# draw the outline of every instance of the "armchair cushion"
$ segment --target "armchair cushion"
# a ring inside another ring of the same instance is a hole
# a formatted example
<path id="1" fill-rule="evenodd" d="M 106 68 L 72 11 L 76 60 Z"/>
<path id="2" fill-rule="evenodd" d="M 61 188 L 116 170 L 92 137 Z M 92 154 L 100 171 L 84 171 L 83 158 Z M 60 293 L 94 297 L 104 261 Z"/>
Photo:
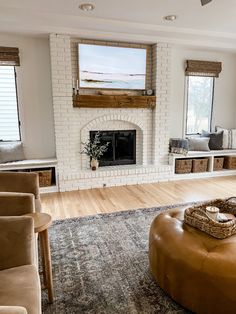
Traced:
<path id="1" fill-rule="evenodd" d="M 27 314 L 27 312 L 25 308 L 20 306 L 0 306 L 0 314 Z"/>
<path id="2" fill-rule="evenodd" d="M 35 243 L 33 220 L 32 217 L 19 217 L 13 216 L 11 217 L 0 217 L 0 255 L 0 270 L 29 264 L 33 264 L 35 260 L 35 251 L 34 247 Z"/>
<path id="3" fill-rule="evenodd" d="M 37 314 L 41 313 L 41 294 L 39 276 L 36 267 L 32 265 L 25 265 L 0 271 L 0 283 L 1 281 L 0 290 L 0 304 L 6 306 L 20 306 L 26 309 L 28 314 Z M 22 313 L 23 314 L 25 312 L 19 312 L 19 314 Z M 18 313 L 18 312 L 14 312 L 14 314 Z M 7 314 L 7 312 L 3 313 Z"/>
<path id="4" fill-rule="evenodd" d="M 0 192 L 0 216 L 18 216 L 23 215 L 28 213 L 32 213 L 35 211 L 34 196 L 33 194 L 24 193 L 6 192 Z"/>

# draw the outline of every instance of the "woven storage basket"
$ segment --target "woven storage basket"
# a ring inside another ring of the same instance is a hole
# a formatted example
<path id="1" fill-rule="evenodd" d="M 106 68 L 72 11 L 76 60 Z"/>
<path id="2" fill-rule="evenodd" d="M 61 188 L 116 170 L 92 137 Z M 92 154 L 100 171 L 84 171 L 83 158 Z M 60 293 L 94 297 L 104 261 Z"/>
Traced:
<path id="1" fill-rule="evenodd" d="M 200 158 L 202 159 L 198 158 L 200 159 L 193 159 L 192 170 L 193 173 L 200 172 L 206 172 L 208 167 L 208 159 L 206 158 Z"/>
<path id="2" fill-rule="evenodd" d="M 178 174 L 190 173 L 192 168 L 192 159 L 176 159 L 175 164 L 175 173 Z"/>
<path id="3" fill-rule="evenodd" d="M 236 156 L 226 156 L 224 159 L 224 168 L 227 169 L 236 169 Z"/>
<path id="4" fill-rule="evenodd" d="M 228 237 L 236 233 L 236 218 L 228 222 L 221 223 L 214 220 L 209 217 L 206 212 L 206 206 L 215 206 L 219 208 L 219 212 L 229 213 L 235 215 L 236 215 L 236 198 L 232 197 L 227 200 L 223 200 L 219 199 L 209 202 L 204 203 L 198 206 L 191 207 L 186 209 L 184 215 L 184 222 L 214 237 L 219 239 L 223 239 Z"/>
<path id="5" fill-rule="evenodd" d="M 40 187 L 44 187 L 51 186 L 52 182 L 52 171 L 50 168 L 49 170 L 35 171 L 34 172 L 38 173 L 39 181 L 39 185 Z"/>
<path id="6" fill-rule="evenodd" d="M 214 160 L 213 170 L 215 171 L 220 170 L 222 170 L 224 162 L 224 157 L 215 157 Z"/>

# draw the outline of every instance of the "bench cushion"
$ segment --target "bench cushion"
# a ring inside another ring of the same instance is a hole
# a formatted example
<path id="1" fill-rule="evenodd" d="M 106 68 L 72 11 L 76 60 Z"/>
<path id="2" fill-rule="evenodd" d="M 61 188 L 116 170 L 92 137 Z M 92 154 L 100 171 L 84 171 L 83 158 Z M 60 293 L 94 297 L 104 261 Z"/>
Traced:
<path id="1" fill-rule="evenodd" d="M 4 163 L 14 161 L 24 160 L 25 158 L 22 143 L 9 143 L 5 144 L 5 143 L 0 145 L 0 163 Z"/>

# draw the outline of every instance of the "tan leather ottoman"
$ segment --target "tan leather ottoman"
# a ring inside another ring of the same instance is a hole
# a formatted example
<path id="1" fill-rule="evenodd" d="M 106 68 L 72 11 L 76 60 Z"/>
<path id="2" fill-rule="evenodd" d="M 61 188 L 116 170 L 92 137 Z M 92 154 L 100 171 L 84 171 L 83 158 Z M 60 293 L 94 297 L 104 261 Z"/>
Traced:
<path id="1" fill-rule="evenodd" d="M 176 302 L 196 313 L 206 313 L 213 314 L 220 313 L 225 314 L 229 313 L 236 314 L 236 235 L 223 240 L 219 240 L 207 235 L 200 231 L 183 223 L 184 211 L 185 208 L 168 210 L 157 216 L 152 223 L 150 230 L 149 245 L 149 254 L 150 268 L 153 275 L 163 290 L 167 292 Z"/>

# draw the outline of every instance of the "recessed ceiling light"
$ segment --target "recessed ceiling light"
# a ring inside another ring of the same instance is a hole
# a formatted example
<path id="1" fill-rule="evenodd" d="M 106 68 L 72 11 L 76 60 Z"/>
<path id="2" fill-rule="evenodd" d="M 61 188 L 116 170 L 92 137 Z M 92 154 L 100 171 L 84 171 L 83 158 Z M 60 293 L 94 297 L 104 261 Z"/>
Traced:
<path id="1" fill-rule="evenodd" d="M 93 4 L 89 3 L 84 3 L 80 5 L 79 4 L 79 9 L 83 10 L 84 11 L 92 11 L 96 8 L 95 7 Z"/>
<path id="2" fill-rule="evenodd" d="M 165 16 L 164 19 L 168 21 L 173 21 L 177 19 L 177 16 L 175 15 L 167 15 L 169 16 Z"/>

